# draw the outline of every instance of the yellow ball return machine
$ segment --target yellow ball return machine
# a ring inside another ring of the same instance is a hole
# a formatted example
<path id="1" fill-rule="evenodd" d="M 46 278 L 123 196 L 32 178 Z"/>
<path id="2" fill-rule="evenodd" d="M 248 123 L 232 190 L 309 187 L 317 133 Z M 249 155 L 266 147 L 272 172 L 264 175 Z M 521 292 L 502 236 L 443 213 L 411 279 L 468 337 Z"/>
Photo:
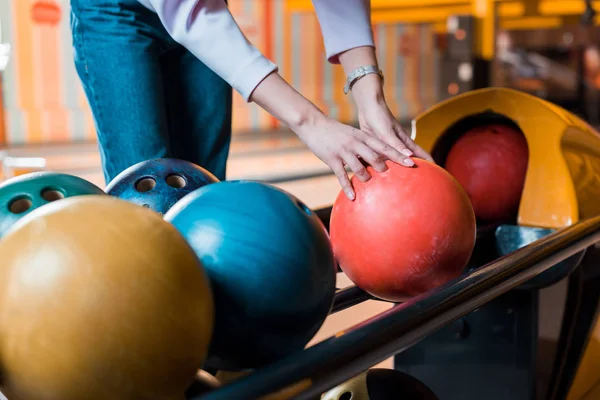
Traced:
<path id="1" fill-rule="evenodd" d="M 600 257 L 596 248 L 591 248 L 583 255 L 571 258 L 437 332 L 395 358 L 395 368 L 406 372 L 421 380 L 444 399 L 479 400 L 520 400 L 536 398 L 536 363 L 538 352 L 538 291 L 563 279 L 568 279 L 568 291 L 560 336 L 557 346 L 552 376 L 544 398 L 556 400 L 564 399 L 572 392 L 570 399 L 585 399 L 581 396 L 600 381 L 600 370 L 590 368 L 590 363 L 599 362 L 585 352 L 599 353 L 597 340 L 593 333 L 600 294 Z M 518 212 L 513 221 L 499 226 L 480 226 L 477 248 L 469 268 L 474 269 L 531 243 L 556 230 L 600 214 L 600 135 L 589 125 L 568 111 L 531 95 L 505 88 L 488 88 L 468 92 L 442 102 L 417 117 L 413 122 L 413 130 L 417 143 L 432 154 L 438 164 L 443 166 L 449 150 L 460 135 L 477 125 L 493 123 L 508 124 L 522 131 L 528 144 L 529 158 L 525 183 Z"/>

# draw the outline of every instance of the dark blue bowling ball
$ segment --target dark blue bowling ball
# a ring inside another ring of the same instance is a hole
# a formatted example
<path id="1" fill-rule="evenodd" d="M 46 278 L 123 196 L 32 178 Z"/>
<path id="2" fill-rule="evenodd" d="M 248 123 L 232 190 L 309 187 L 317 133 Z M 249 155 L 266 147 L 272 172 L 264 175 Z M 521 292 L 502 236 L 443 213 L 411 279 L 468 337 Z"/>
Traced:
<path id="1" fill-rule="evenodd" d="M 293 196 L 270 185 L 245 181 L 227 181 L 206 186 L 189 195 L 176 204 L 165 216 L 186 238 L 204 265 L 212 284 L 216 308 L 216 324 L 209 356 L 205 367 L 227 370 L 236 370 L 256 368 L 303 349 L 321 327 L 332 306 L 336 280 L 336 266 L 328 235 L 322 223 L 312 211 Z"/>
<path id="2" fill-rule="evenodd" d="M 199 166 L 183 160 L 166 158 L 161 158 L 141 162 L 130 167 L 122 172 L 109 183 L 105 190 L 108 194 L 140 205 L 151 209 L 161 214 L 165 213 L 178 201 L 191 192 L 208 184 L 220 181 L 213 174 Z"/>

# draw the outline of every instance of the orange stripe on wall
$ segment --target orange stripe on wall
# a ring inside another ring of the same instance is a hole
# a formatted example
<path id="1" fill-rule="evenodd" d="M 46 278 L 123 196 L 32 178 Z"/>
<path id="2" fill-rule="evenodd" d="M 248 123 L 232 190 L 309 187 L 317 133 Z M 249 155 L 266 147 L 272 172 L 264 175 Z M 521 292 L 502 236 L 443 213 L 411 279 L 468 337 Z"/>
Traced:
<path id="1" fill-rule="evenodd" d="M 14 57 L 16 75 L 17 101 L 23 112 L 24 119 L 23 124 L 23 128 L 26 133 L 25 141 L 29 141 L 33 138 L 27 133 L 34 132 L 41 132 L 41 119 L 30 111 L 35 108 L 35 90 L 36 84 L 32 60 L 34 59 L 32 35 L 32 21 L 30 17 L 30 2 L 21 0 L 13 0 L 12 5 L 14 12 L 16 22 L 13 27 L 15 31 L 14 44 L 16 49 Z"/>
<path id="2" fill-rule="evenodd" d="M 382 66 L 384 73 L 385 80 L 384 85 L 384 92 L 387 104 L 395 116 L 400 105 L 395 97 L 395 91 L 397 83 L 396 72 L 396 57 L 398 50 L 397 41 L 395 37 L 395 25 L 385 25 L 384 29 L 385 35 L 385 65 Z"/>
<path id="3" fill-rule="evenodd" d="M 274 13 L 272 1 L 269 2 L 257 4 L 253 7 L 262 9 L 263 44 L 263 52 L 266 57 L 272 60 L 273 58 L 273 42 L 274 20 L 273 15 Z"/>
<path id="4" fill-rule="evenodd" d="M 315 103 L 318 93 L 316 88 L 322 84 L 316 81 L 316 66 L 318 62 L 318 55 L 316 51 L 318 38 L 315 34 L 315 24 L 317 24 L 316 17 L 312 14 L 307 14 L 301 17 L 302 23 L 302 30 L 304 33 L 302 40 L 302 46 L 300 49 L 300 54 L 302 54 L 300 65 L 301 69 L 301 93 L 311 101 Z"/>
<path id="5" fill-rule="evenodd" d="M 57 26 L 42 25 L 35 28 L 40 50 L 40 62 L 37 66 L 41 80 L 44 84 L 40 86 L 40 104 L 43 117 L 43 136 L 48 140 L 55 142 L 63 142 L 68 141 L 70 136 L 67 111 L 60 100 L 63 98 L 62 94 L 63 80 L 60 56 L 60 51 L 61 43 L 59 39 L 59 32 Z"/>
<path id="6" fill-rule="evenodd" d="M 325 97 L 324 92 L 325 87 L 324 70 L 324 60 L 326 59 L 326 55 L 324 47 L 323 39 L 318 20 L 316 20 L 314 26 L 314 34 L 316 42 L 315 44 L 317 57 L 315 68 L 315 80 L 316 84 L 315 93 L 315 103 L 325 114 L 329 114 L 330 111 L 328 106 L 324 100 Z"/>
<path id="7" fill-rule="evenodd" d="M 34 105 L 28 110 L 30 115 L 34 115 L 40 118 L 40 129 L 28 132 L 32 142 L 37 143 L 45 141 L 47 139 L 44 134 L 45 129 L 44 112 L 42 99 L 44 82 L 43 75 L 44 67 L 43 69 L 44 62 L 42 56 L 42 44 L 39 37 L 40 35 L 38 27 L 33 23 L 31 26 L 31 34 L 33 53 L 34 56 L 32 61 L 34 81 Z"/>
<path id="8" fill-rule="evenodd" d="M 412 25 L 406 27 L 406 31 L 410 38 L 411 48 L 410 54 L 405 57 L 405 90 L 405 97 L 408 104 L 408 110 L 411 117 L 417 114 L 418 112 L 415 95 L 415 83 L 417 76 L 416 67 L 414 61 L 414 54 L 419 51 L 415 44 L 415 27 Z"/>

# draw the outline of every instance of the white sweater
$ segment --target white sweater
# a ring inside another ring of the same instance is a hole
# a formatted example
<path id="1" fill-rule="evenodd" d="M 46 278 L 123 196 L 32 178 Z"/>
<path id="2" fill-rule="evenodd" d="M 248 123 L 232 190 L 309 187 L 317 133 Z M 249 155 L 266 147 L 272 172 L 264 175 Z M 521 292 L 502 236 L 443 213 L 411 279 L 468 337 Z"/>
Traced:
<path id="1" fill-rule="evenodd" d="M 142 4 L 157 13 L 169 34 L 227 82 L 247 100 L 256 86 L 270 73 L 278 68 L 275 64 L 263 56 L 257 48 L 251 44 L 243 34 L 223 0 L 137 0 Z M 321 28 L 328 60 L 333 63 L 338 63 L 337 56 L 341 52 L 360 46 L 374 46 L 370 18 L 370 0 L 312 0 Z"/>

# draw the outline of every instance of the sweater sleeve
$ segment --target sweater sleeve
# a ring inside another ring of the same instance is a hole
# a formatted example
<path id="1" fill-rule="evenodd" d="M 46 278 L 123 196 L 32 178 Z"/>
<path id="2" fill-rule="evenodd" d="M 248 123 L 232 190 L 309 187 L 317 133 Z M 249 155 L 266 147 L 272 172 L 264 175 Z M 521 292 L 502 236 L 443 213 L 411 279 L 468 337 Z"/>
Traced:
<path id="1" fill-rule="evenodd" d="M 324 40 L 324 43 L 328 61 L 335 64 L 339 63 L 338 55 L 343 52 L 357 47 L 368 46 L 374 47 L 374 42 L 371 24 L 370 0 L 312 0 L 319 22 Z"/>
<path id="2" fill-rule="evenodd" d="M 258 49 L 249 42 L 235 21 L 224 0 L 137 0 L 142 4 L 157 13 L 162 23 L 173 39 L 185 47 L 212 70 L 226 81 L 248 101 L 251 94 L 258 84 L 269 74 L 277 69 L 276 65 L 262 55 Z"/>

